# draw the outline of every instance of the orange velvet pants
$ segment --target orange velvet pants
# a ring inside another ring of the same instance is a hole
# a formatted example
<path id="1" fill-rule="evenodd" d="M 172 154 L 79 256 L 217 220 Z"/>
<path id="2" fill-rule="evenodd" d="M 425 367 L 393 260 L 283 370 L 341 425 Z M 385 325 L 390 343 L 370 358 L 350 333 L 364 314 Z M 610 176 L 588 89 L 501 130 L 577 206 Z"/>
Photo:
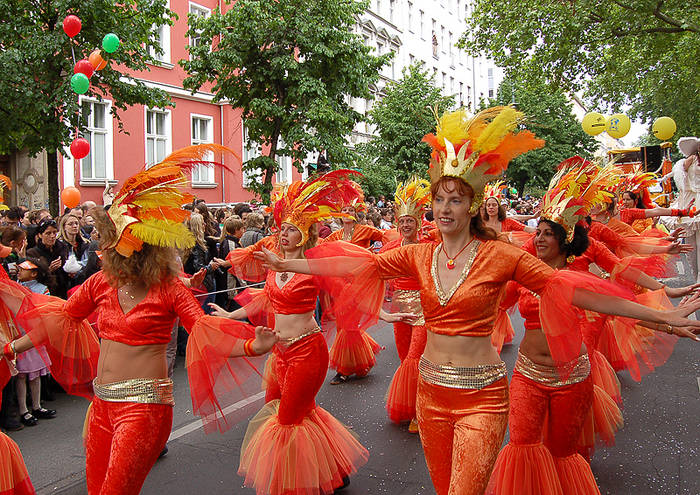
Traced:
<path id="1" fill-rule="evenodd" d="M 173 406 L 161 404 L 146 404 L 127 402 L 108 402 L 95 397 L 90 410 L 85 441 L 87 486 L 89 495 L 135 495 L 139 494 L 144 481 L 165 445 L 170 434 L 172 426 Z"/>
<path id="2" fill-rule="evenodd" d="M 455 389 L 427 383 L 419 377 L 416 409 L 420 435 L 430 475 L 437 495 L 482 495 L 488 484 L 492 469 L 504 439 L 508 420 L 508 378 L 503 378 L 481 389 Z"/>

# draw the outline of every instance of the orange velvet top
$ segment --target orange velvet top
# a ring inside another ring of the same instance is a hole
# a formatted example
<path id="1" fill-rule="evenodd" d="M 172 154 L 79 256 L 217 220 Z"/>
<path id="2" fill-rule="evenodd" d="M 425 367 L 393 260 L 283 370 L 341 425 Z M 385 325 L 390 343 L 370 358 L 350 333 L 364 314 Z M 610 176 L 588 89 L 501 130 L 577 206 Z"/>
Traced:
<path id="1" fill-rule="evenodd" d="M 606 225 L 598 221 L 592 221 L 588 233 L 589 238 L 593 238 L 605 244 L 611 251 L 616 252 L 625 244 L 625 237 L 624 237 Z"/>
<path id="2" fill-rule="evenodd" d="M 382 241 L 384 234 L 381 230 L 369 226 L 356 223 L 353 232 L 350 242 L 355 245 L 368 249 L 373 241 Z M 322 240 L 323 242 L 342 241 L 343 239 L 343 230 L 342 228 L 330 234 L 327 238 Z"/>
<path id="3" fill-rule="evenodd" d="M 525 225 L 512 218 L 507 217 L 506 219 L 501 222 L 501 232 L 520 231 L 524 231 Z"/>
<path id="4" fill-rule="evenodd" d="M 650 228 L 655 224 L 652 218 L 647 218 L 644 209 L 630 208 L 620 210 L 620 219 L 625 223 L 632 226 L 636 232 L 641 233 Z"/>
<path id="5" fill-rule="evenodd" d="M 487 336 L 491 334 L 507 281 L 514 280 L 535 293 L 542 292 L 554 270 L 528 253 L 512 245 L 497 241 L 482 241 L 470 270 L 463 274 L 454 288 L 442 290 L 437 279 L 437 256 L 441 245 L 429 244 L 414 244 L 398 248 L 373 256 L 380 278 L 413 277 L 417 279 L 421 288 L 421 300 L 427 328 L 432 332 L 445 335 L 474 336 Z"/>
<path id="6" fill-rule="evenodd" d="M 267 274 L 265 289 L 265 295 L 269 300 L 275 313 L 280 314 L 301 314 L 310 312 L 315 310 L 317 298 L 320 292 L 318 286 L 315 282 L 313 276 L 302 274 L 291 274 L 291 277 L 281 289 L 276 282 L 276 272 L 271 271 Z"/>
<path id="7" fill-rule="evenodd" d="M 611 218 L 606 224 L 610 229 L 624 237 L 633 236 L 639 235 L 634 228 L 620 220 L 616 218 Z"/>
<path id="8" fill-rule="evenodd" d="M 104 273 L 100 271 L 87 279 L 73 295 L 65 303 L 64 310 L 67 315 L 76 320 L 82 320 L 97 309 L 98 316 L 99 337 L 133 346 L 155 344 L 167 344 L 170 340 L 175 319 L 179 317 L 184 327 L 189 331 L 204 313 L 196 299 L 178 278 L 150 288 L 145 298 L 125 315 L 119 303 L 117 290 L 108 284 Z"/>

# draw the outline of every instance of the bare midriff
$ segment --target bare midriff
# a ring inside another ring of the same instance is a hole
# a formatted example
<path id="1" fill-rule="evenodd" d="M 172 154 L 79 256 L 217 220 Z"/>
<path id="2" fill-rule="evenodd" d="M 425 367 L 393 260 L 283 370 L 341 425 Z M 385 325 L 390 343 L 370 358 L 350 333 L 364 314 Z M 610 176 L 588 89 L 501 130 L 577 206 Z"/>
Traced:
<path id="1" fill-rule="evenodd" d="M 541 329 L 527 329 L 518 351 L 535 363 L 547 366 L 554 366 L 555 363 L 551 355 L 545 334 Z M 585 345 L 582 345 L 580 356 L 587 353 Z"/>
<path id="2" fill-rule="evenodd" d="M 277 330 L 280 340 L 293 339 L 311 331 L 318 327 L 318 325 L 314 317 L 314 312 L 306 312 L 308 313 L 294 314 L 275 314 L 275 330 Z"/>
<path id="3" fill-rule="evenodd" d="M 463 367 L 471 367 L 482 365 L 500 364 L 502 361 L 492 344 L 490 336 L 454 336 L 438 334 L 428 331 L 426 345 L 424 353 L 425 358 L 436 364 Z"/>
<path id="4" fill-rule="evenodd" d="M 97 384 L 104 384 L 131 379 L 142 378 L 168 378 L 166 355 L 167 344 L 154 344 L 134 346 L 105 339 L 100 341 L 100 353 L 98 363 Z"/>

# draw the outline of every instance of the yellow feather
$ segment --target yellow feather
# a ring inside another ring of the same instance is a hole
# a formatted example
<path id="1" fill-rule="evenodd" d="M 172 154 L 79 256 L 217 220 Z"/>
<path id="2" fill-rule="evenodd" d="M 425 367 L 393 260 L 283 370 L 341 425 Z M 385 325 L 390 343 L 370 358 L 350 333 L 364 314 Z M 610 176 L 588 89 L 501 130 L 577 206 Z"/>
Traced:
<path id="1" fill-rule="evenodd" d="M 147 219 L 143 221 L 132 225 L 130 227 L 135 236 L 140 239 L 149 244 L 165 247 L 175 247 L 181 249 L 187 249 L 194 246 L 195 240 L 193 235 L 184 224 L 180 223 L 155 219 Z"/>
<path id="2" fill-rule="evenodd" d="M 486 153 L 496 148 L 507 134 L 513 131 L 524 114 L 511 107 L 503 107 L 501 112 L 497 114 L 495 118 L 486 127 L 476 140 L 473 149 L 476 152 Z"/>

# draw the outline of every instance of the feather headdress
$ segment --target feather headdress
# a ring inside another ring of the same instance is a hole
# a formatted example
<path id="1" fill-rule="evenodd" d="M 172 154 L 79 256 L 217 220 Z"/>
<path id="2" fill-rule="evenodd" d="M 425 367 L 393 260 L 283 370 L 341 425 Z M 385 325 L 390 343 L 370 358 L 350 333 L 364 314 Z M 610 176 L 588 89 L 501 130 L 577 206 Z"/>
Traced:
<path id="1" fill-rule="evenodd" d="M 649 193 L 648 188 L 657 184 L 659 179 L 655 173 L 643 171 L 640 166 L 635 166 L 630 173 L 624 174 L 621 181 L 617 184 L 616 191 L 620 196 L 625 192 L 632 192 L 640 196 L 646 208 L 652 208 L 653 204 Z"/>
<path id="2" fill-rule="evenodd" d="M 499 204 L 502 195 L 502 191 L 508 186 L 501 180 L 486 185 L 484 191 L 484 201 L 488 200 L 489 198 L 493 198 L 499 201 Z"/>
<path id="3" fill-rule="evenodd" d="M 473 188 L 475 196 L 472 202 L 470 213 L 474 214 L 482 203 L 485 185 L 502 175 L 511 160 L 521 154 L 544 146 L 544 141 L 536 138 L 534 134 L 526 130 L 515 133 L 516 128 L 524 119 L 524 114 L 509 106 L 499 106 L 484 110 L 470 118 L 465 110 L 450 112 L 438 118 L 436 112 L 437 126 L 436 133 L 424 136 L 423 140 L 433 148 L 429 172 L 432 183 L 438 181 L 441 177 L 446 176 L 461 178 Z"/>
<path id="4" fill-rule="evenodd" d="M 190 216 L 190 212 L 181 207 L 195 198 L 184 189 L 189 185 L 193 168 L 198 165 L 214 165 L 223 166 L 210 159 L 213 153 L 233 153 L 228 148 L 212 143 L 187 147 L 173 152 L 161 162 L 149 168 L 144 169 L 127 179 L 108 210 L 108 214 L 116 228 L 116 238 L 107 248 L 113 248 L 123 256 L 128 257 L 135 251 L 140 251 L 144 243 L 165 247 L 174 247 L 182 249 L 192 248 L 196 240 L 183 222 Z"/>
<path id="5" fill-rule="evenodd" d="M 12 184 L 11 180 L 7 176 L 0 174 L 0 210 L 7 210 L 10 208 L 4 204 L 4 195 L 5 189 L 12 190 Z"/>
<path id="6" fill-rule="evenodd" d="M 397 220 L 403 216 L 410 216 L 416 219 L 420 223 L 423 217 L 423 208 L 431 202 L 430 183 L 426 180 L 415 177 L 407 183 L 399 183 L 395 192 L 395 212 Z"/>
<path id="7" fill-rule="evenodd" d="M 295 181 L 279 191 L 278 198 L 272 208 L 274 218 L 278 228 L 283 223 L 289 223 L 295 226 L 302 234 L 302 238 L 297 246 L 302 246 L 307 242 L 309 229 L 315 223 L 335 217 L 349 217 L 339 212 L 342 206 L 352 204 L 362 192 L 355 182 L 351 181 L 348 177 L 354 175 L 360 176 L 360 173 L 350 170 L 336 170 L 323 175 L 310 182 Z"/>
<path id="8" fill-rule="evenodd" d="M 543 199 L 542 204 L 541 218 L 556 222 L 564 228 L 567 234 L 567 242 L 571 242 L 573 238 L 575 225 L 583 220 L 595 206 L 603 204 L 613 195 L 609 190 L 612 184 L 619 180 L 620 172 L 613 164 L 600 168 L 595 164 L 576 155 L 560 163 L 557 173 L 550 182 L 549 188 Z"/>

